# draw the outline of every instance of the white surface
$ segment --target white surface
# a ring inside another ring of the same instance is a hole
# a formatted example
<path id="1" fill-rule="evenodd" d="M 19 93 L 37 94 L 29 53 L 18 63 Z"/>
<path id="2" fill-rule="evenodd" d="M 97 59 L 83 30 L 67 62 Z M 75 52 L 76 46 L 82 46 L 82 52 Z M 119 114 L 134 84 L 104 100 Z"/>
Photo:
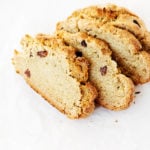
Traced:
<path id="1" fill-rule="evenodd" d="M 0 0 L 0 150 L 70 150 L 99 150 L 97 149 L 106 150 L 150 150 L 150 83 L 138 87 L 137 90 L 142 92 L 135 97 L 135 104 L 132 104 L 130 108 L 124 111 L 116 112 L 111 111 L 101 108 L 97 108 L 91 116 L 85 119 L 77 120 L 70 120 L 60 113 L 45 101 L 28 86 L 20 76 L 16 74 L 11 63 L 11 58 L 13 54 L 13 50 L 20 47 L 19 42 L 23 35 L 27 33 L 34 35 L 40 32 L 47 33 L 51 33 L 54 31 L 56 22 L 65 18 L 75 9 L 90 5 L 99 4 L 103 4 L 109 2 L 118 4 L 126 7 L 141 16 L 150 30 L 150 16 L 149 1 L 138 0 L 111 0 L 113 1 L 83 0 L 66 1 L 60 0 L 23 0 L 25 1 L 17 0 Z"/>

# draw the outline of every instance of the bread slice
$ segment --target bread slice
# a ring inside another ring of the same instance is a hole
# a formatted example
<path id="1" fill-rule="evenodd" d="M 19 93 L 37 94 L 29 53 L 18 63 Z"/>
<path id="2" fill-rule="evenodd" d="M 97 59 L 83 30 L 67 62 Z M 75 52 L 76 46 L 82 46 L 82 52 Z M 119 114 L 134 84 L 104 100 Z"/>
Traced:
<path id="1" fill-rule="evenodd" d="M 133 99 L 134 90 L 134 86 L 133 82 L 129 78 L 122 74 L 120 72 L 117 66 L 116 62 L 111 59 L 111 51 L 106 43 L 101 40 L 91 37 L 84 33 L 79 32 L 75 33 L 70 33 L 64 30 L 60 30 L 58 31 L 57 32 L 57 36 L 64 39 L 65 42 L 70 45 L 74 47 L 79 50 L 78 54 L 81 56 L 82 55 L 87 58 L 90 63 L 90 67 L 89 78 L 96 87 L 98 91 L 98 97 L 97 99 L 100 104 L 101 105 L 106 108 L 113 110 L 121 110 L 127 108 L 132 101 Z"/>
<path id="2" fill-rule="evenodd" d="M 61 39 L 60 39 L 46 35 L 39 35 L 33 39 L 30 35 L 26 35 L 21 42 L 24 51 L 22 52 L 15 51 L 13 62 L 17 73 L 19 73 L 33 89 L 47 100 L 51 104 L 59 110 L 70 118 L 79 118 L 88 116 L 94 109 L 94 100 L 97 94 L 95 87 L 91 85 L 88 81 L 88 63 L 86 59 L 82 57 L 78 57 L 75 52 L 77 51 L 73 48 L 64 44 Z"/>
<path id="3" fill-rule="evenodd" d="M 121 69 L 124 74 L 130 77 L 131 77 L 135 84 L 144 83 L 150 81 L 150 56 L 147 52 L 143 50 L 142 46 L 138 39 L 132 34 L 126 30 L 119 28 L 118 28 L 114 26 L 109 23 L 104 23 L 100 21 L 95 18 L 87 18 L 85 19 L 79 15 L 80 16 L 72 17 L 70 16 L 67 20 L 63 22 L 59 22 L 57 25 L 57 30 L 59 30 L 63 29 L 69 32 L 74 33 L 81 31 L 81 32 L 85 32 L 89 35 L 93 35 L 92 36 L 103 40 L 107 42 L 110 46 L 113 53 L 113 57 L 117 62 Z"/>
<path id="4" fill-rule="evenodd" d="M 76 11 L 70 16 L 73 17 L 79 16 L 85 19 L 88 18 L 92 18 L 97 20 L 103 24 L 108 23 L 115 26 L 116 27 L 127 30 L 128 31 L 135 35 L 141 43 L 144 49 L 150 53 L 150 34 L 147 29 L 143 21 L 136 15 L 132 12 L 128 10 L 125 8 L 121 7 L 111 4 L 103 6 L 92 6 L 82 9 Z"/>

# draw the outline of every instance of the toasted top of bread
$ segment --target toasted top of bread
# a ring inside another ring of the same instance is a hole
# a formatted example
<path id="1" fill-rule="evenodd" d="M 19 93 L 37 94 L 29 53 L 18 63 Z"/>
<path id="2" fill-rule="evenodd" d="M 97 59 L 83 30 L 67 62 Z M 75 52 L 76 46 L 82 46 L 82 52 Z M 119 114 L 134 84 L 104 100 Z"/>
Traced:
<path id="1" fill-rule="evenodd" d="M 102 25 L 103 24 L 108 23 L 120 28 L 127 30 L 136 36 L 141 43 L 144 49 L 150 53 L 150 34 L 147 29 L 145 24 L 142 19 L 135 14 L 129 10 L 123 7 L 120 7 L 113 4 L 107 4 L 109 5 L 99 6 L 90 6 L 83 9 L 78 10 L 72 13 L 72 14 L 69 18 L 80 16 L 80 17 L 85 19 L 88 18 L 92 18 L 100 21 Z"/>

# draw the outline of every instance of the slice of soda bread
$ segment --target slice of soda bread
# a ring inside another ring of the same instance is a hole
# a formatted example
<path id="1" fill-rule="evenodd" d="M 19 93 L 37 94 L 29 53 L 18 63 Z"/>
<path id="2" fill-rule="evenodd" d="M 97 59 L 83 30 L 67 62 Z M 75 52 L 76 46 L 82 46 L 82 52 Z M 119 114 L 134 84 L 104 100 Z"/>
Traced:
<path id="1" fill-rule="evenodd" d="M 17 73 L 19 73 L 33 89 L 43 97 L 51 104 L 55 107 L 60 111 L 65 114 L 70 118 L 79 118 L 88 116 L 94 109 L 94 100 L 97 96 L 97 92 L 95 88 L 88 80 L 88 64 L 87 60 L 83 57 L 78 57 L 76 54 L 76 50 L 70 46 L 65 45 L 62 40 L 55 37 L 51 37 L 47 35 L 39 35 L 33 39 L 30 35 L 26 35 L 21 42 L 23 48 L 23 52 L 15 51 L 13 59 L 13 63 L 15 67 Z"/>
<path id="2" fill-rule="evenodd" d="M 133 100 L 134 90 L 134 86 L 133 82 L 129 78 L 122 74 L 120 72 L 117 66 L 116 62 L 111 59 L 111 51 L 106 43 L 102 41 L 87 35 L 87 34 L 79 32 L 75 33 L 71 33 L 64 30 L 58 30 L 56 33 L 58 37 L 62 38 L 67 44 L 72 46 L 78 49 L 78 55 L 86 57 L 90 63 L 89 79 L 96 87 L 98 91 L 98 97 L 97 99 L 98 103 L 104 107 L 113 110 L 121 110 L 127 108 L 132 101 Z"/>

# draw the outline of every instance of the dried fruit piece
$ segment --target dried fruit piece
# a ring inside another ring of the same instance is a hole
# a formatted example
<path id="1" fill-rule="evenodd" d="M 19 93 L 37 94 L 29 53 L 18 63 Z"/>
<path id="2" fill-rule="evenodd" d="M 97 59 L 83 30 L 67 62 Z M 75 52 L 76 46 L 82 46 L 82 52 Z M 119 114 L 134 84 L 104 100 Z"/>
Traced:
<path id="1" fill-rule="evenodd" d="M 133 20 L 133 23 L 137 24 L 140 28 L 141 27 L 137 20 Z"/>
<path id="2" fill-rule="evenodd" d="M 106 75 L 107 71 L 107 66 L 103 66 L 105 67 L 101 67 L 100 70 L 102 76 Z"/>
<path id="3" fill-rule="evenodd" d="M 30 78 L 31 74 L 29 69 L 28 69 L 24 72 L 26 76 Z"/>
<path id="4" fill-rule="evenodd" d="M 46 57 L 48 54 L 49 53 L 45 50 L 43 51 L 39 51 L 38 50 L 37 55 L 41 57 Z"/>
<path id="5" fill-rule="evenodd" d="M 33 55 L 31 51 L 29 57 L 33 57 Z"/>
<path id="6" fill-rule="evenodd" d="M 82 57 L 82 52 L 78 51 L 75 52 L 75 53 L 77 57 Z"/>
<path id="7" fill-rule="evenodd" d="M 81 44 L 83 47 L 87 47 L 87 44 L 84 39 L 83 41 L 82 39 Z"/>

